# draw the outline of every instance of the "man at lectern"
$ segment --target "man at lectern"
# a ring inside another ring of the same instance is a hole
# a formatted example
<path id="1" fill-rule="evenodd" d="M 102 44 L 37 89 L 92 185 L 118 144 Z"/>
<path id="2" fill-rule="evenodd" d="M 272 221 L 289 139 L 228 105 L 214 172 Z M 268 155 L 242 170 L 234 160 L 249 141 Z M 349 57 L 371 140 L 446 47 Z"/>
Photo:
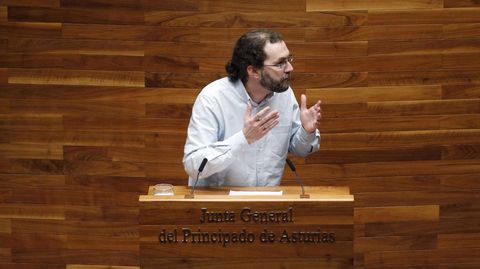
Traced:
<path id="1" fill-rule="evenodd" d="M 283 174 L 285 162 L 288 152 L 300 156 L 304 156 L 319 150 L 320 134 L 318 127 L 321 116 L 320 101 L 308 109 L 306 96 L 302 94 L 300 107 L 297 102 L 290 84 L 293 57 L 290 53 L 280 34 L 266 29 L 249 31 L 239 38 L 234 48 L 231 60 L 226 64 L 227 77 L 212 82 L 202 89 L 194 104 L 188 130 L 188 134 L 184 150 L 183 164 L 189 176 L 189 185 L 193 186 L 200 166 L 204 162 L 204 168 L 198 181 L 198 186 L 274 186 L 279 185 Z M 204 158 L 208 160 L 205 166 Z"/>

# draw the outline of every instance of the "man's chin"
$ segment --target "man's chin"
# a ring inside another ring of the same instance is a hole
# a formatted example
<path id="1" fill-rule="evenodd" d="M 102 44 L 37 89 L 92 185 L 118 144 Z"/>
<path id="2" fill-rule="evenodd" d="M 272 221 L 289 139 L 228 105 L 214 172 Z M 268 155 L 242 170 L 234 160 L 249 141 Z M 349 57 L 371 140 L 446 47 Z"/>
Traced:
<path id="1" fill-rule="evenodd" d="M 275 92 L 284 92 L 288 90 L 290 86 L 288 79 L 287 79 L 285 80 L 284 80 L 282 84 L 275 88 L 278 90 Z"/>
<path id="2" fill-rule="evenodd" d="M 289 86 L 285 87 L 280 87 L 272 88 L 271 91 L 273 92 L 280 93 L 284 92 L 288 90 Z"/>

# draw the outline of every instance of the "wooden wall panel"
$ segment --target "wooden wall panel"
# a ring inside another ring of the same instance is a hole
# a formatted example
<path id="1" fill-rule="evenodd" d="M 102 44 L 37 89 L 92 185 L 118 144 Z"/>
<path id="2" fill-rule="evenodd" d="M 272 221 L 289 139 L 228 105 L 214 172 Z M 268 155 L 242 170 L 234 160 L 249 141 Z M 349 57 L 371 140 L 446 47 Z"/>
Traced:
<path id="1" fill-rule="evenodd" d="M 405 1 L 393 0 L 383 0 L 371 1 L 351 0 L 328 1 L 314 0 L 307 0 L 307 11 L 346 10 L 362 10 L 385 9 L 412 9 L 439 8 L 443 7 L 443 0 L 409 0 Z"/>
<path id="2" fill-rule="evenodd" d="M 19 83 L 24 84 L 49 84 L 72 85 L 78 85 L 115 86 L 127 86 L 142 87 L 144 86 L 143 73 L 138 71 L 133 72 L 119 71 L 99 71 L 77 70 L 55 69 L 30 69 L 10 68 L 9 73 L 8 82 L 11 84 L 15 84 Z"/>
<path id="3" fill-rule="evenodd" d="M 0 85 L 2 85 L 2 86 L 8 83 L 8 69 L 4 68 L 0 68 Z"/>
<path id="4" fill-rule="evenodd" d="M 146 192 L 148 186 L 161 182 L 184 185 L 187 180 L 182 161 L 187 126 L 193 102 L 200 89 L 212 80 L 225 76 L 224 65 L 230 56 L 235 40 L 247 30 L 260 27 L 273 28 L 282 33 L 295 59 L 292 85 L 297 96 L 306 92 L 310 105 L 317 99 L 323 100 L 322 150 L 306 158 L 292 157 L 307 185 L 348 185 L 355 196 L 355 268 L 429 268 L 479 268 L 480 196 L 480 4 L 473 0 L 392 0 L 378 1 L 342 0 L 247 1 L 183 0 L 0 0 L 0 194 L 0 268 L 138 269 L 138 195 Z M 296 185 L 295 175 L 286 169 L 283 184 Z M 277 266 L 297 267 L 275 260 Z M 179 260 L 171 260 L 171 269 L 176 267 Z M 192 266 L 199 269 L 210 261 Z"/>
<path id="5" fill-rule="evenodd" d="M 81 40 L 57 39 L 23 38 L 12 38 L 8 40 L 8 52 L 13 53 L 26 53 L 59 54 L 67 54 L 66 56 L 94 55 L 136 56 L 143 56 L 144 52 L 143 47 L 145 42 L 141 41 L 117 41 L 107 40 L 103 41 L 97 40 Z"/>
<path id="6" fill-rule="evenodd" d="M 22 7 L 9 7 L 8 14 L 9 21 L 25 21 L 48 22 L 79 23 L 102 24 L 143 24 L 143 11 L 127 10 L 104 9 L 88 8 L 83 9 L 77 8 L 44 8 Z"/>
<path id="7" fill-rule="evenodd" d="M 6 39 L 0 39 L 0 52 L 2 53 L 6 53 L 8 49 L 8 40 Z"/>
<path id="8" fill-rule="evenodd" d="M 452 24 L 444 25 L 443 29 L 445 38 L 466 38 L 470 37 L 473 38 L 477 38 L 479 37 L 479 33 L 478 28 L 479 30 L 480 24 L 478 23 L 474 23 L 470 24 L 466 23 L 467 24 Z"/>
<path id="9" fill-rule="evenodd" d="M 11 6 L 15 6 L 34 7 L 59 7 L 60 5 L 60 0 L 0 0 L 0 5 Z"/>
<path id="10" fill-rule="evenodd" d="M 62 33 L 62 25 L 59 23 L 54 23 L 32 22 L 0 22 L 0 34 L 4 37 L 10 38 L 13 37 L 24 37 L 28 38 L 35 37 L 41 38 L 42 37 L 57 38 L 61 37 Z"/>
<path id="11" fill-rule="evenodd" d="M 287 11 L 305 12 L 305 1 L 301 0 L 294 0 L 287 2 L 280 0 L 273 0 L 265 1 L 261 2 L 253 0 L 249 0 L 240 2 L 233 0 L 228 0 L 220 2 L 213 0 L 199 0 L 201 1 L 196 1 L 198 10 L 203 11 L 211 11 L 209 12 L 230 10 L 246 12 L 272 11 L 272 6 L 276 6 L 275 11 L 278 12 L 289 12 Z M 172 6 L 176 6 L 175 4 Z"/>
<path id="12" fill-rule="evenodd" d="M 443 32 L 443 24 L 413 25 L 407 24 L 405 25 L 377 25 L 355 26 L 331 27 L 310 27 L 305 29 L 305 41 L 309 42 L 318 41 L 359 41 L 382 40 L 400 40 L 423 39 L 438 39 L 442 38 Z"/>
<path id="13" fill-rule="evenodd" d="M 219 12 L 178 12 L 174 13 L 166 11 L 146 11 L 145 18 L 146 25 L 157 25 L 167 27 L 225 27 L 229 28 L 250 27 L 316 27 L 321 26 L 325 27 L 352 26 L 364 25 L 367 20 L 367 12 L 363 11 L 352 11 L 325 13 L 317 12 L 308 13 L 302 12 L 257 12 L 241 13 L 229 11 Z M 266 16 L 269 20 L 265 21 Z"/>
<path id="14" fill-rule="evenodd" d="M 444 53 L 442 54 L 451 53 L 471 53 L 478 52 L 480 49 L 479 39 L 442 39 L 440 40 L 425 40 L 403 41 L 376 41 L 378 40 L 369 41 L 369 55 L 385 54 L 392 55 L 421 54 Z"/>
<path id="15" fill-rule="evenodd" d="M 4 22 L 8 21 L 8 11 L 6 6 L 0 6 L 0 22 Z"/>
<path id="16" fill-rule="evenodd" d="M 444 0 L 444 7 L 448 8 L 465 7 L 471 7 L 480 6 L 480 2 L 479 4 L 478 1 L 472 0 Z"/>
<path id="17" fill-rule="evenodd" d="M 446 8 L 432 9 L 422 9 L 400 10 L 373 10 L 368 13 L 368 21 L 369 25 L 386 25 L 409 24 L 444 24 L 467 23 L 476 23 L 480 22 L 480 8 L 471 7 L 473 8 L 468 8 L 450 9 Z"/>

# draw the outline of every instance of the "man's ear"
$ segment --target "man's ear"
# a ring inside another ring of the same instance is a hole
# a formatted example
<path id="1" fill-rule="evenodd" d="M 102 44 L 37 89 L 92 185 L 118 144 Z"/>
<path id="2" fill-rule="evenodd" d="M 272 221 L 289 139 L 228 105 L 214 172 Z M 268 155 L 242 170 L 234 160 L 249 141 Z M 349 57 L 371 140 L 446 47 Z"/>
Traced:
<path id="1" fill-rule="evenodd" d="M 260 77 L 260 74 L 259 69 L 258 69 L 255 67 L 251 65 L 247 66 L 247 70 L 246 68 L 249 77 L 258 78 Z"/>

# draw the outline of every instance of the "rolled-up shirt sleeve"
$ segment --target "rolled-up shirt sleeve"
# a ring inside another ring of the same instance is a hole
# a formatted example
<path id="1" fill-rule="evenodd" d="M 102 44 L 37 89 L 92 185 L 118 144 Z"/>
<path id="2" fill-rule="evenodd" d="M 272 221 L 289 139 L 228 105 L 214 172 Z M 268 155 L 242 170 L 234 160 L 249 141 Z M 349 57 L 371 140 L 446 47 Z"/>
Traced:
<path id="1" fill-rule="evenodd" d="M 223 119 L 219 118 L 223 116 L 219 112 L 219 104 L 205 96 L 200 95 L 197 99 L 193 107 L 187 137 L 184 154 L 183 163 L 186 171 L 191 178 L 196 178 L 199 167 L 205 157 L 208 162 L 201 174 L 200 178 L 204 178 L 221 171 L 231 165 L 242 148 L 249 145 L 241 130 L 228 138 L 221 140 L 224 132 Z"/>

